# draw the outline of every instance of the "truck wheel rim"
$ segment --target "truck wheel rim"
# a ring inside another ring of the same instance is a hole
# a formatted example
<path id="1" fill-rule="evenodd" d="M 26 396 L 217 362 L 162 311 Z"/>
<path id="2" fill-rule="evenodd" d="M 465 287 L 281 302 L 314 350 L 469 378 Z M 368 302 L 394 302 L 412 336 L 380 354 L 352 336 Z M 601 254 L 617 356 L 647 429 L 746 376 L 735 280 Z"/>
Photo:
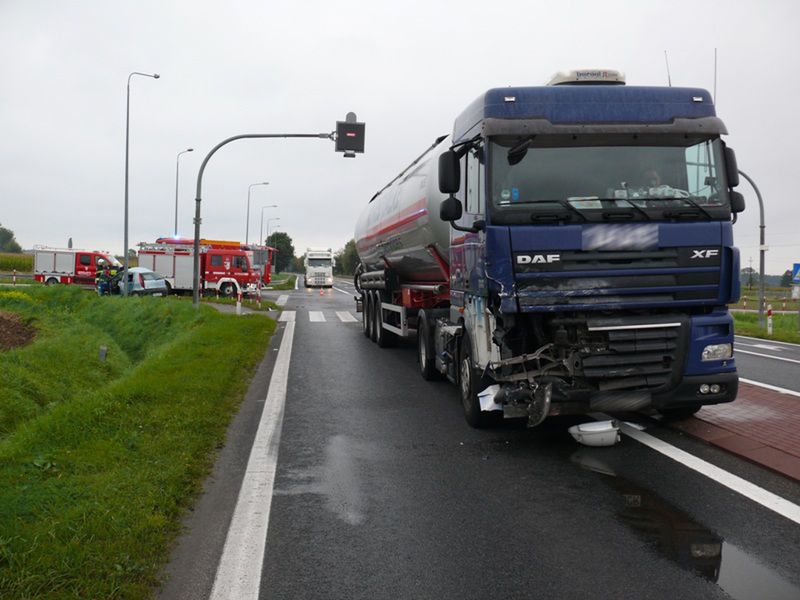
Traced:
<path id="1" fill-rule="evenodd" d="M 461 370 L 460 374 L 462 401 L 466 404 L 469 400 L 471 383 L 470 380 L 470 366 L 468 357 L 465 357 L 461 363 Z"/>

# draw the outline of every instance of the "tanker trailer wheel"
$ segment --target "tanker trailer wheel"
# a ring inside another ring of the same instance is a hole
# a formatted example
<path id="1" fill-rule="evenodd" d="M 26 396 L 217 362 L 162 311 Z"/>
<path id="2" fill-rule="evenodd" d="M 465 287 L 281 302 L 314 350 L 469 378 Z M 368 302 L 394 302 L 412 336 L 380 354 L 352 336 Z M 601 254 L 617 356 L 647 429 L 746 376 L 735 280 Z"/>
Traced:
<path id="1" fill-rule="evenodd" d="M 382 300 L 379 292 L 376 293 L 375 314 L 375 319 L 374 321 L 376 330 L 375 332 L 376 338 L 375 340 L 379 347 L 383 348 L 390 347 L 395 345 L 398 337 L 395 333 L 383 328 L 383 311 L 381 308 L 381 304 Z"/>
<path id="2" fill-rule="evenodd" d="M 371 336 L 371 314 L 369 309 L 370 303 L 370 298 L 368 292 L 364 292 L 362 295 L 362 326 L 364 335 L 368 338 L 372 337 Z"/>
<path id="3" fill-rule="evenodd" d="M 473 367 L 471 342 L 466 334 L 462 337 L 459 355 L 459 386 L 462 406 L 467 423 L 474 428 L 486 428 L 492 423 L 492 413 L 480 411 L 480 402 L 478 398 L 478 393 L 483 390 L 486 386 L 481 373 Z"/>
<path id="4" fill-rule="evenodd" d="M 418 316 L 417 343 L 417 359 L 422 377 L 426 380 L 431 381 L 440 379 L 440 375 L 435 366 L 435 346 L 432 333 L 433 329 L 424 310 L 420 310 Z"/>

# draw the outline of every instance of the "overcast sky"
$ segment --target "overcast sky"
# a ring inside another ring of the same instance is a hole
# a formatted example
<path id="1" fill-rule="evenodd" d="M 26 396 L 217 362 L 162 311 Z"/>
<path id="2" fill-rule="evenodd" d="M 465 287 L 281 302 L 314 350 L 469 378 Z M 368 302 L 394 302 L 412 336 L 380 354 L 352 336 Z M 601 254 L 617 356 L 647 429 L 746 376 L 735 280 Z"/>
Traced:
<path id="1" fill-rule="evenodd" d="M 130 183 L 130 245 L 172 233 L 177 153 L 190 146 L 196 150 L 180 157 L 179 233 L 191 237 L 196 177 L 202 158 L 219 141 L 240 133 L 327 133 L 350 110 L 366 123 L 366 154 L 345 160 L 327 140 L 249 140 L 232 143 L 212 157 L 203 180 L 203 237 L 244 240 L 248 186 L 266 180 L 271 185 L 253 187 L 249 239 L 258 239 L 263 205 L 279 204 L 262 212 L 292 237 L 299 255 L 308 246 L 340 248 L 352 237 L 357 216 L 370 197 L 440 135 L 450 132 L 455 115 L 488 87 L 540 85 L 555 71 L 583 66 L 624 70 L 630 85 L 666 85 L 664 50 L 668 51 L 673 85 L 714 88 L 714 48 L 718 49 L 717 110 L 730 132 L 726 142 L 736 150 L 740 168 L 758 183 L 766 203 L 767 272 L 779 273 L 800 260 L 798 193 L 800 122 L 797 116 L 800 69 L 800 3 L 793 0 L 685 1 L 418 1 L 316 0 L 211 2 L 202 0 L 111 1 L 0 0 L 0 223 L 13 230 L 23 248 L 39 244 L 64 246 L 70 236 L 77 247 L 123 250 L 126 79 L 131 71 L 160 73 L 161 79 L 134 77 L 131 87 Z M 743 182 L 747 208 L 734 229 L 743 264 L 758 267 L 758 206 L 753 191 Z"/>

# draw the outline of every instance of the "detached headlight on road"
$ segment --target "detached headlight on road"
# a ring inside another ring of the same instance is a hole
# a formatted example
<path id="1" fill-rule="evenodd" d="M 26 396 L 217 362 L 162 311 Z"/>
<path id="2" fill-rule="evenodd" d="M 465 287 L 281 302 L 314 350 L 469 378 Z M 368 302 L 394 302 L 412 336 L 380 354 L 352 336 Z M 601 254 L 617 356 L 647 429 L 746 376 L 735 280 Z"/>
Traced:
<path id="1" fill-rule="evenodd" d="M 706 346 L 703 350 L 701 361 L 723 360 L 732 358 L 732 344 L 728 343 L 723 344 L 714 344 Z"/>

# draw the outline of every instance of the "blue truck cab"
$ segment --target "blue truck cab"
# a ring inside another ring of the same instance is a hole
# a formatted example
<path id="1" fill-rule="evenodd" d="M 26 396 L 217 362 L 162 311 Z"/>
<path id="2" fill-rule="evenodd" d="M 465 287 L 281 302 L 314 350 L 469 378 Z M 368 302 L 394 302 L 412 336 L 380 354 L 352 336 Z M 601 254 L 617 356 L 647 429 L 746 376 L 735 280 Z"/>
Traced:
<path id="1" fill-rule="evenodd" d="M 577 71 L 559 75 L 547 86 L 490 89 L 467 107 L 455 121 L 449 149 L 439 156 L 439 190 L 451 196 L 441 204 L 441 218 L 452 223 L 450 246 L 450 311 L 436 347 L 444 370 L 461 388 L 467 420 L 476 427 L 486 423 L 487 408 L 502 409 L 506 417 L 527 417 L 533 426 L 548 415 L 651 408 L 672 416 L 689 416 L 703 405 L 733 401 L 739 383 L 733 354 L 733 322 L 726 306 L 739 298 L 739 253 L 733 243 L 732 224 L 743 207 L 734 153 L 721 138 L 727 132 L 706 89 L 628 86 L 615 71 Z M 487 384 L 493 384 L 491 403 L 486 397 Z"/>

